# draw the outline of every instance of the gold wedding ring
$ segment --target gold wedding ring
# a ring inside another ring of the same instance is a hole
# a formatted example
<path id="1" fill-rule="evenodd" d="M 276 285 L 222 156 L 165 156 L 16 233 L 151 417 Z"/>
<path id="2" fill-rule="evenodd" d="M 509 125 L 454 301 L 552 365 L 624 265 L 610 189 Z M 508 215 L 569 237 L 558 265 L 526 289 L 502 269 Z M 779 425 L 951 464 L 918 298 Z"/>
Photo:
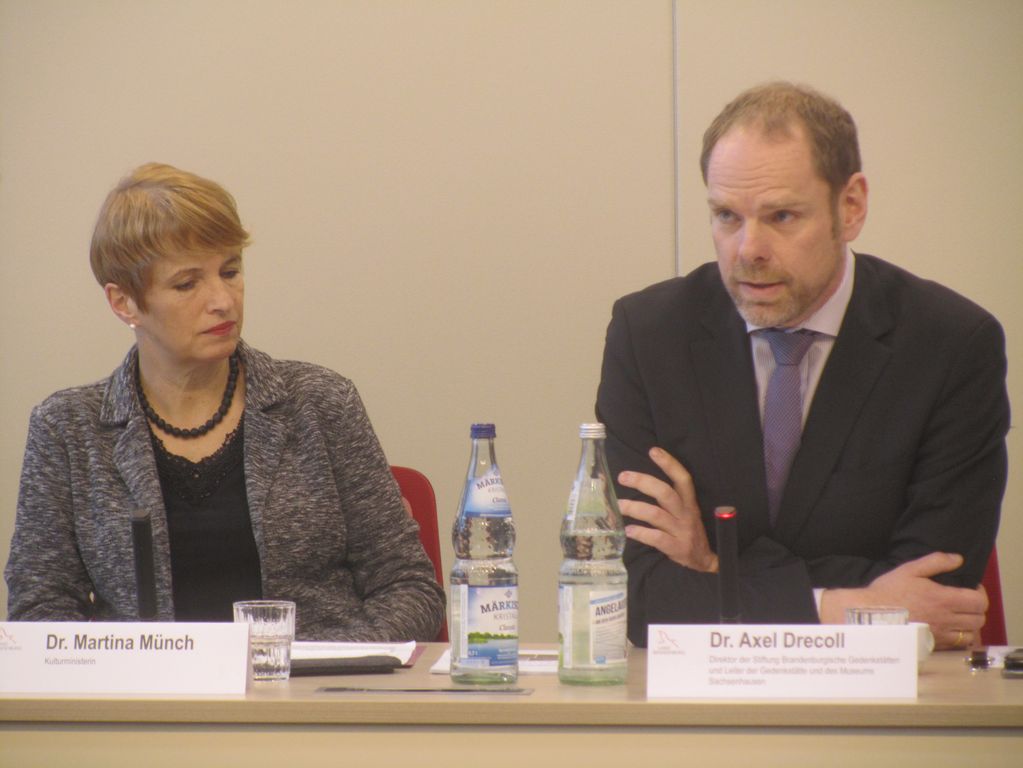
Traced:
<path id="1" fill-rule="evenodd" d="M 958 630 L 958 635 L 953 647 L 958 648 L 964 648 L 965 646 L 964 639 L 965 641 L 965 630 Z"/>

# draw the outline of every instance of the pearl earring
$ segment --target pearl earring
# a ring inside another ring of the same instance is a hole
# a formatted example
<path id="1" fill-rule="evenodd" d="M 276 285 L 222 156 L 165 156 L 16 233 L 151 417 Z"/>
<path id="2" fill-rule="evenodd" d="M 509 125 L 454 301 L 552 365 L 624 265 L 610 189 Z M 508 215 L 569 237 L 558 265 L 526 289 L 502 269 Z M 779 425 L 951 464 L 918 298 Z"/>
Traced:
<path id="1" fill-rule="evenodd" d="M 136 323 L 132 322 L 130 324 L 129 322 L 129 326 L 133 331 L 137 327 Z"/>

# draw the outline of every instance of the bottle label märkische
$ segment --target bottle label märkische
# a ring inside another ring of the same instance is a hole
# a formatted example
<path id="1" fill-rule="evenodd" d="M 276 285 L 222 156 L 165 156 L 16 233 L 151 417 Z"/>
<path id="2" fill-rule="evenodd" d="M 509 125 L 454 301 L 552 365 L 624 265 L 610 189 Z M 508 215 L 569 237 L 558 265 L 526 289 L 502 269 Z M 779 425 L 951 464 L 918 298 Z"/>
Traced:
<path id="1" fill-rule="evenodd" d="M 473 517 L 506 516 L 511 512 L 507 496 L 500 473 L 496 469 L 491 469 L 484 475 L 471 480 L 465 491 L 464 509 L 466 516 Z"/>
<path id="2" fill-rule="evenodd" d="M 462 628 L 461 646 L 465 654 L 460 661 L 463 666 L 478 666 L 483 669 L 517 664 L 518 636 L 518 586 L 472 586 L 463 584 L 453 587 L 453 610 L 457 612 L 454 626 Z"/>

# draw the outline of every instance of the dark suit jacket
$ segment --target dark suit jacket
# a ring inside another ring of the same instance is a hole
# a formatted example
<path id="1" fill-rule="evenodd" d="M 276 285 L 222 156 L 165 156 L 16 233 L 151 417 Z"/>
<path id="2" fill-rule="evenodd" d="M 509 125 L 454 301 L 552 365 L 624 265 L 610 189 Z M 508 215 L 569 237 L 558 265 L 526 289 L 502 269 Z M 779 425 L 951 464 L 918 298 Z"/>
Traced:
<path id="1" fill-rule="evenodd" d="M 714 507 L 734 505 L 739 513 L 741 597 L 744 622 L 810 623 L 818 621 L 812 588 L 863 586 L 899 564 L 937 550 L 964 554 L 965 565 L 942 582 L 973 587 L 980 581 L 995 538 L 1007 474 L 1006 434 L 1009 420 L 1003 331 L 992 315 L 957 294 L 871 256 L 857 255 L 852 298 L 814 397 L 774 529 L 769 525 L 756 384 L 747 329 L 725 290 L 716 263 L 701 266 L 686 277 L 671 279 L 618 300 L 608 329 L 596 413 L 608 429 L 608 459 L 613 475 L 626 468 L 662 476 L 646 455 L 657 444 L 678 458 L 693 476 L 705 527 L 714 546 Z M 644 646 L 649 623 L 712 623 L 718 620 L 717 577 L 678 566 L 654 549 L 629 541 L 624 555 L 629 574 L 629 637 Z M 635 491 L 616 486 L 621 498 L 637 498 Z"/>

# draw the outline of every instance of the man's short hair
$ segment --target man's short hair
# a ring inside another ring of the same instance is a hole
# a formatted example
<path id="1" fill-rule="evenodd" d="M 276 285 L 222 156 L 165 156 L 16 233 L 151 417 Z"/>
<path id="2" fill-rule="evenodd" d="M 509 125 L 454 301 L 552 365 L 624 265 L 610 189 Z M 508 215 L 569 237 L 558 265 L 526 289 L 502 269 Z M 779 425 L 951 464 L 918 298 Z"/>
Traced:
<path id="1" fill-rule="evenodd" d="M 700 162 L 703 179 L 706 184 L 710 156 L 718 141 L 732 129 L 740 126 L 758 128 L 766 136 L 789 136 L 795 124 L 802 125 L 809 142 L 816 171 L 828 185 L 833 201 L 852 175 L 862 170 L 855 121 L 837 101 L 806 86 L 778 81 L 756 86 L 742 93 L 729 103 L 713 121 L 704 134 Z"/>
<path id="2" fill-rule="evenodd" d="M 91 242 L 90 261 L 94 275 L 101 286 L 111 283 L 118 285 L 143 310 L 153 262 L 170 254 L 192 251 L 241 251 L 249 242 L 249 235 L 241 225 L 234 198 L 219 184 L 166 164 L 150 163 L 139 167 L 120 181 L 107 197 L 100 211 Z"/>

